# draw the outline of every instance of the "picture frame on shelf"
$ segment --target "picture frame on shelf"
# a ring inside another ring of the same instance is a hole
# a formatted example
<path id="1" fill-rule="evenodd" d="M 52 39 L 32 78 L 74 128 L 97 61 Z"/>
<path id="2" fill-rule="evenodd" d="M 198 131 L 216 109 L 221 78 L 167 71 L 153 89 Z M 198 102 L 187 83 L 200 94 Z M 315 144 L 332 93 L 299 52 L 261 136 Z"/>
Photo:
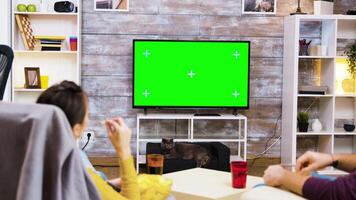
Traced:
<path id="1" fill-rule="evenodd" d="M 25 76 L 25 88 L 28 89 L 41 89 L 41 83 L 40 72 L 40 68 L 36 67 L 26 67 L 24 68 Z"/>
<path id="2" fill-rule="evenodd" d="M 274 15 L 276 14 L 277 6 L 277 0 L 242 0 L 242 14 L 269 14 Z"/>
<path id="3" fill-rule="evenodd" d="M 129 1 L 131 0 L 94 0 L 94 10 L 97 11 L 112 11 L 125 12 L 129 11 Z"/>

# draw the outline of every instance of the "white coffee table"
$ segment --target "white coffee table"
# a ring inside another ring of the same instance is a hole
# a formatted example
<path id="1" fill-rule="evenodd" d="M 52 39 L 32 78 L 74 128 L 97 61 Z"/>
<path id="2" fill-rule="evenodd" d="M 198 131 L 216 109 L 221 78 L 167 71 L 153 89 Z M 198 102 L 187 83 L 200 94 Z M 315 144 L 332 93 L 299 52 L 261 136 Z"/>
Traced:
<path id="1" fill-rule="evenodd" d="M 231 175 L 229 172 L 225 172 L 207 169 L 199 168 L 192 169 L 176 172 L 162 175 L 173 180 L 172 193 L 177 200 L 238 200 L 243 193 L 244 192 L 250 189 L 255 185 L 263 183 L 263 179 L 259 177 L 249 176 L 247 178 L 247 184 L 245 189 L 236 189 L 232 188 L 231 181 Z"/>

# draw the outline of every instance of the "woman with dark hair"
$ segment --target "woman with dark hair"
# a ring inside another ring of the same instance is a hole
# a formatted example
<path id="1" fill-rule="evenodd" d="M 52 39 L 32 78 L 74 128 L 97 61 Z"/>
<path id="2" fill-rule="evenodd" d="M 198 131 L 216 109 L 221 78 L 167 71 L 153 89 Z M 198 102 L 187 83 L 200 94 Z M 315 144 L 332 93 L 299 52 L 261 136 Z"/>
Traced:
<path id="1" fill-rule="evenodd" d="M 37 100 L 37 103 L 44 104 L 49 104 L 54 105 L 62 109 L 66 116 L 72 128 L 75 139 L 80 138 L 84 130 L 88 125 L 89 120 L 88 113 L 88 98 L 86 94 L 81 87 L 70 81 L 64 81 L 59 84 L 54 85 L 42 93 Z"/>
<path id="2" fill-rule="evenodd" d="M 124 122 L 122 118 L 116 118 L 114 119 L 109 119 L 105 120 L 105 126 L 107 130 L 109 139 L 110 139 L 118 155 L 120 166 L 120 174 L 122 178 L 121 187 L 121 192 L 120 194 L 114 191 L 106 182 L 105 178 L 98 172 L 94 168 L 89 161 L 88 157 L 82 151 L 82 158 L 85 166 L 93 181 L 96 185 L 103 199 L 128 199 L 133 200 L 140 199 L 140 193 L 137 181 L 137 175 L 134 166 L 130 147 L 131 135 L 131 131 Z M 88 97 L 81 87 L 70 81 L 64 81 L 59 84 L 54 85 L 42 93 L 38 99 L 37 103 L 54 105 L 62 109 L 68 120 L 72 128 L 74 139 L 79 139 L 88 125 L 89 121 L 88 106 Z M 116 186 L 121 182 L 117 179 L 110 180 L 107 182 Z"/>

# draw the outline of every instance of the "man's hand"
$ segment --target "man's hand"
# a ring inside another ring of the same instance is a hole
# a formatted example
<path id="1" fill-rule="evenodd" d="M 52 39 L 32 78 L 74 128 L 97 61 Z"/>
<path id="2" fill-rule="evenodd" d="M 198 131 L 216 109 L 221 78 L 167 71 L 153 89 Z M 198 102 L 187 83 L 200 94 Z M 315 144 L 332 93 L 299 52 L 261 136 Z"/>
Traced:
<path id="1" fill-rule="evenodd" d="M 296 166 L 296 172 L 307 172 L 309 173 L 318 169 L 323 168 L 332 164 L 333 160 L 332 156 L 330 154 L 326 154 L 308 151 L 297 159 Z"/>
<path id="2" fill-rule="evenodd" d="M 283 180 L 285 176 L 286 170 L 282 167 L 279 165 L 273 165 L 271 166 L 270 166 L 265 170 L 263 178 L 265 183 L 266 184 L 270 186 L 277 187 L 282 185 L 283 184 Z"/>
<path id="3" fill-rule="evenodd" d="M 263 178 L 265 183 L 269 186 L 277 187 L 281 187 L 287 190 L 289 190 L 297 194 L 302 195 L 302 189 L 305 182 L 310 176 L 307 176 L 301 173 L 294 173 L 285 169 L 279 165 L 275 165 L 268 167 L 264 174 Z"/>

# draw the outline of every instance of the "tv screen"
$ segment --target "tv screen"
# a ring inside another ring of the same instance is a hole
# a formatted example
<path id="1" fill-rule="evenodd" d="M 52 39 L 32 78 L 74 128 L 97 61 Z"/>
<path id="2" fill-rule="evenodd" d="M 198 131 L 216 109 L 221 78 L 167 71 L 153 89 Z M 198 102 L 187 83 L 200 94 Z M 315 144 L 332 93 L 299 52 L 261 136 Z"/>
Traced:
<path id="1" fill-rule="evenodd" d="M 249 108 L 249 75 L 250 41 L 178 41 L 156 40 L 133 40 L 133 107 L 138 108 L 159 107 L 182 108 Z"/>

